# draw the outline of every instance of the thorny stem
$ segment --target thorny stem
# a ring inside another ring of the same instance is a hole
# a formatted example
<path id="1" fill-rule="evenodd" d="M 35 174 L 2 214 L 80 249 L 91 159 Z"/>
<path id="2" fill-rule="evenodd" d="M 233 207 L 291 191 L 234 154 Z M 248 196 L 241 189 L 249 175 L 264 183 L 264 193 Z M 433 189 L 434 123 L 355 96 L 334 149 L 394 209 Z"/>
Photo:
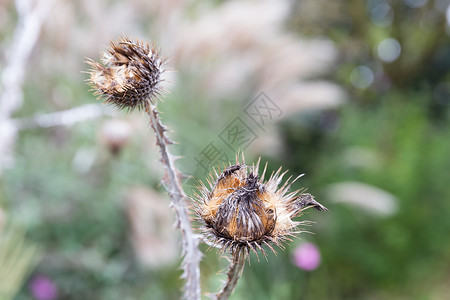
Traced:
<path id="1" fill-rule="evenodd" d="M 198 248 L 199 243 L 199 239 L 198 235 L 194 233 L 191 224 L 186 200 L 187 198 L 183 190 L 181 183 L 182 174 L 177 170 L 174 164 L 176 157 L 170 154 L 167 145 L 174 143 L 165 135 L 166 127 L 161 123 L 156 106 L 149 99 L 145 105 L 145 109 L 151 120 L 151 125 L 155 133 L 156 138 L 156 142 L 160 149 L 161 155 L 161 159 L 166 171 L 163 183 L 169 195 L 171 202 L 171 207 L 173 207 L 177 215 L 176 227 L 180 229 L 182 233 L 183 262 L 182 267 L 184 272 L 183 276 L 186 280 L 184 294 L 184 299 L 195 300 L 200 299 L 200 273 L 199 266 L 202 254 Z"/>
<path id="2" fill-rule="evenodd" d="M 247 256 L 246 252 L 242 249 L 234 252 L 230 266 L 227 275 L 228 276 L 227 281 L 221 291 L 212 299 L 220 300 L 224 300 L 228 299 L 233 292 L 242 273 L 245 264 L 245 260 Z"/>

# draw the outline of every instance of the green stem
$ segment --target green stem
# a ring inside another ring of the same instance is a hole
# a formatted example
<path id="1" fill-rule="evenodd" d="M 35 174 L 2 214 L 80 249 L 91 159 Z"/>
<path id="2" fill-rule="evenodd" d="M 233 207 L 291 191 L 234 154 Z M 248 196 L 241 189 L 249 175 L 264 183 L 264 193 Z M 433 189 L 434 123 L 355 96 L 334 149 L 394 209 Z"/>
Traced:
<path id="1" fill-rule="evenodd" d="M 224 300 L 228 299 L 233 292 L 242 273 L 247 255 L 243 249 L 241 249 L 234 252 L 230 267 L 227 274 L 229 276 L 225 285 L 216 297 L 215 299 L 220 300 Z"/>

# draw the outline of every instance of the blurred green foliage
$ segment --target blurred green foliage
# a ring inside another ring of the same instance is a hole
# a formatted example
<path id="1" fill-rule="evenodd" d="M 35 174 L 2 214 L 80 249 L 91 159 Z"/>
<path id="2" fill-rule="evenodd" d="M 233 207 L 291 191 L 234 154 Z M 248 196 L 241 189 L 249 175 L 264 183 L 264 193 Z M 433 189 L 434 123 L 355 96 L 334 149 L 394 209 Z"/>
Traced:
<path id="1" fill-rule="evenodd" d="M 37 260 L 36 247 L 25 242 L 23 232 L 19 229 L 9 225 L 6 228 L 1 228 L 0 233 L 0 299 L 5 300 L 12 299 L 20 289 L 29 272 L 34 268 Z"/>

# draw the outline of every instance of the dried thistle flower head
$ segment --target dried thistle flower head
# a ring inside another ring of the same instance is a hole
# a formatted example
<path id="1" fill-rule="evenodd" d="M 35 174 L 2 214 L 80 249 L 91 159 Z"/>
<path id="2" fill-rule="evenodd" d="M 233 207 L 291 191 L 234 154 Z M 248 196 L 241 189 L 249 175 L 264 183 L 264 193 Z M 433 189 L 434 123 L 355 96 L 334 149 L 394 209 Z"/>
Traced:
<path id="1" fill-rule="evenodd" d="M 115 43 L 110 41 L 110 48 L 104 53 L 101 64 L 90 59 L 86 62 L 92 67 L 89 71 L 90 77 L 89 81 L 98 95 L 105 98 L 105 103 L 110 103 L 121 109 L 125 108 L 130 110 L 143 108 L 146 102 L 158 97 L 163 90 L 161 86 L 161 74 L 165 71 L 162 67 L 166 59 L 161 58 L 158 50 L 153 46 L 138 41 L 134 41 L 124 36 Z"/>
<path id="2" fill-rule="evenodd" d="M 291 181 L 292 175 L 282 186 L 278 187 L 287 171 L 282 173 L 281 168 L 270 176 L 267 182 L 264 181 L 267 163 L 260 178 L 258 174 L 259 162 L 255 166 L 248 166 L 244 164 L 237 163 L 228 167 L 220 174 L 211 175 L 211 180 L 208 180 L 209 188 L 203 184 L 199 187 L 195 210 L 198 218 L 202 224 L 202 231 L 209 243 L 225 251 L 230 250 L 232 254 L 243 250 L 247 252 L 251 250 L 256 253 L 259 249 L 265 256 L 264 244 L 275 252 L 271 244 L 282 247 L 281 242 L 285 240 L 289 240 L 292 235 L 299 232 L 297 228 L 302 222 L 292 220 L 308 207 L 314 207 L 319 210 L 328 210 L 314 199 L 313 196 L 301 190 L 289 192 L 291 186 L 301 175 Z"/>

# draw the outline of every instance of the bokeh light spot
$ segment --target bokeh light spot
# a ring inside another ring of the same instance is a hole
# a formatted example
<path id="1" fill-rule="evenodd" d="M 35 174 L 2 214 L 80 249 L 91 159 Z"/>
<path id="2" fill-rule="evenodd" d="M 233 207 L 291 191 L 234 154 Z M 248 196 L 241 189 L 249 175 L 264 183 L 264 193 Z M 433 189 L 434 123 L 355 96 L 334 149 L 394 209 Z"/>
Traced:
<path id="1" fill-rule="evenodd" d="M 406 5 L 414 8 L 418 8 L 424 6 L 427 2 L 427 0 L 404 0 L 404 1 Z"/>
<path id="2" fill-rule="evenodd" d="M 364 89 L 368 87 L 372 84 L 374 79 L 374 75 L 371 69 L 365 66 L 358 66 L 353 69 L 350 75 L 350 83 L 357 88 Z"/>
<path id="3" fill-rule="evenodd" d="M 401 53 L 401 46 L 399 42 L 395 39 L 391 38 L 386 38 L 388 39 L 385 39 L 379 43 L 377 49 L 377 53 L 380 59 L 385 62 L 388 63 L 395 61 L 400 55 Z"/>
<path id="4" fill-rule="evenodd" d="M 447 24 L 450 25 L 450 5 L 448 5 L 446 11 L 446 16 Z"/>
<path id="5" fill-rule="evenodd" d="M 371 18 L 373 23 L 378 26 L 383 27 L 389 26 L 392 22 L 394 17 L 394 14 L 392 8 L 388 3 L 382 2 L 377 4 L 370 10 L 370 12 Z"/>

